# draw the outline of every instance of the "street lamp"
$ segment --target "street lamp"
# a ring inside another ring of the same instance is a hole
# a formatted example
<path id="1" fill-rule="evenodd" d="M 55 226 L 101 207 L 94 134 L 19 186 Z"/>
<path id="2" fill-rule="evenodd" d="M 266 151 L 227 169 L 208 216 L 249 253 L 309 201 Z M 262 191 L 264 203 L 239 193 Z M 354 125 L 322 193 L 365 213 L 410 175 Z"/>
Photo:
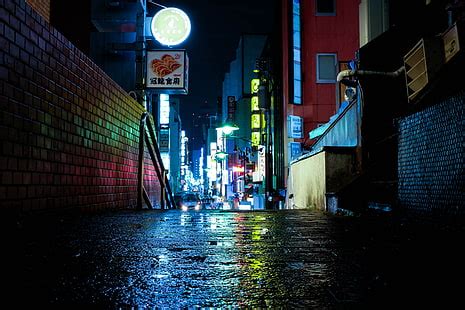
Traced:
<path id="1" fill-rule="evenodd" d="M 215 156 L 215 157 L 217 161 L 221 161 L 227 158 L 228 155 L 229 154 L 223 151 L 218 151 Z"/>
<path id="2" fill-rule="evenodd" d="M 222 133 L 227 136 L 233 133 L 234 131 L 239 130 L 239 127 L 233 123 L 231 122 L 226 122 L 223 126 L 219 127 L 216 128 L 216 130 Z"/>
<path id="3" fill-rule="evenodd" d="M 226 160 L 228 156 L 227 149 L 226 141 L 226 137 L 234 132 L 240 128 L 231 121 L 226 121 L 221 127 L 217 127 L 216 129 L 219 136 L 218 138 L 221 138 L 221 146 L 220 150 L 216 154 L 216 160 L 220 163 L 221 167 L 220 181 L 221 183 L 221 190 L 220 192 L 223 197 L 223 180 L 227 180 L 227 178 L 224 179 L 223 172 L 226 168 L 228 164 Z M 225 184 L 224 192 L 224 196 L 227 196 L 227 184 Z"/>

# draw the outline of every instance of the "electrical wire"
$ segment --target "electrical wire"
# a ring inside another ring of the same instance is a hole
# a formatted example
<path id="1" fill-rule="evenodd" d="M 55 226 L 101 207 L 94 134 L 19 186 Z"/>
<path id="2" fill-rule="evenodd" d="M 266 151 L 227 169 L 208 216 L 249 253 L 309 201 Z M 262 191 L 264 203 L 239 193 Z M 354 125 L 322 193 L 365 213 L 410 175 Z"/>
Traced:
<path id="1" fill-rule="evenodd" d="M 158 3 L 154 2 L 150 0 L 147 0 L 147 2 L 158 6 L 163 8 L 167 8 L 167 7 Z"/>

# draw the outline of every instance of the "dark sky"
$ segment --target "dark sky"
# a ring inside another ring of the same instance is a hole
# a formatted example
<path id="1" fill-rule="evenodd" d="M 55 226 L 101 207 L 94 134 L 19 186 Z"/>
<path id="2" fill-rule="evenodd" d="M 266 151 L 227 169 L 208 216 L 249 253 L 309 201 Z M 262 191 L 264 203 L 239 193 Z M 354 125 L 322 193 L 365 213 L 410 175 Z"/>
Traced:
<path id="1" fill-rule="evenodd" d="M 168 7 L 176 7 L 181 9 L 189 15 L 192 26 L 191 34 L 187 40 L 174 48 L 186 49 L 189 57 L 189 94 L 181 96 L 181 106 L 180 111 L 184 129 L 188 130 L 188 135 L 192 136 L 199 131 L 192 128 L 192 112 L 197 114 L 207 112 L 214 113 L 216 109 L 216 98 L 222 95 L 222 82 L 225 72 L 229 69 L 229 64 L 234 58 L 240 35 L 244 33 L 256 33 L 265 34 L 270 32 L 275 21 L 276 5 L 280 0 L 149 0 Z M 52 23 L 78 47 L 86 53 L 89 49 L 89 33 L 95 30 L 90 21 L 90 4 L 92 0 L 81 0 L 82 4 L 75 8 L 72 14 L 64 14 L 68 9 L 68 2 L 61 0 L 52 0 Z M 148 3 L 149 10 L 154 13 L 162 8 Z"/>
<path id="2" fill-rule="evenodd" d="M 190 67 L 189 78 L 189 95 L 179 96 L 181 100 L 181 115 L 184 127 L 188 130 L 188 134 L 192 134 L 191 113 L 198 113 L 208 108 L 213 113 L 216 108 L 216 98 L 221 95 L 223 78 L 229 67 L 229 63 L 234 59 L 241 33 L 269 33 L 275 21 L 275 9 L 277 0 L 188 0 L 153 1 L 168 6 L 178 7 L 183 10 L 190 16 L 192 27 L 191 34 L 187 41 L 177 47 L 186 49 L 189 56 Z"/>

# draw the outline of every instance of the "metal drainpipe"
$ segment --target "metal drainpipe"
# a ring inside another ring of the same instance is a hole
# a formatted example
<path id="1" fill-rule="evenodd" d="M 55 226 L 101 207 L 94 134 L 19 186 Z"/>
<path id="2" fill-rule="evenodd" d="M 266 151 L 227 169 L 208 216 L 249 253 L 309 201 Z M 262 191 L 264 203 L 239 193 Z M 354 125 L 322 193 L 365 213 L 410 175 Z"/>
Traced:
<path id="1" fill-rule="evenodd" d="M 383 76 L 387 77 L 394 78 L 398 77 L 405 72 L 405 67 L 403 66 L 401 67 L 395 71 L 391 72 L 376 71 L 368 70 L 344 70 L 338 73 L 337 78 L 337 82 L 341 82 L 345 78 L 349 77 L 366 76 Z"/>
<path id="2" fill-rule="evenodd" d="M 271 112 L 270 102 L 268 92 L 268 85 L 267 80 L 264 85 L 264 90 L 266 93 L 266 106 L 264 110 L 266 128 L 265 129 L 265 135 L 266 139 L 265 144 L 265 203 L 266 209 L 274 209 L 273 202 L 273 195 L 272 191 L 273 187 L 273 170 L 272 165 L 273 163 L 271 150 L 272 146 L 271 118 L 270 112 Z"/>
<path id="3" fill-rule="evenodd" d="M 273 138 L 271 130 L 271 119 L 270 106 L 265 113 L 267 114 L 266 118 L 267 136 L 266 151 L 265 155 L 266 161 L 266 186 L 268 195 L 267 200 L 268 209 L 274 209 L 273 194 L 273 168 L 272 145 L 272 138 Z M 271 202 L 269 200 L 271 196 Z"/>
<path id="4" fill-rule="evenodd" d="M 337 78 L 337 83 L 342 83 L 350 86 L 354 86 L 354 81 L 345 79 L 348 77 L 369 76 L 379 76 L 392 78 L 396 78 L 402 75 L 405 71 L 405 67 L 401 65 L 401 67 L 394 71 L 390 72 L 377 71 L 367 70 L 344 70 L 338 73 Z M 361 126 L 359 124 L 358 129 L 359 130 L 358 135 L 359 142 L 361 143 L 361 134 L 360 130 Z M 357 100 L 362 100 L 359 96 Z M 360 84 L 357 85 L 361 88 Z M 363 113 L 360 110 L 359 113 Z M 363 101 L 362 104 L 363 106 Z"/>

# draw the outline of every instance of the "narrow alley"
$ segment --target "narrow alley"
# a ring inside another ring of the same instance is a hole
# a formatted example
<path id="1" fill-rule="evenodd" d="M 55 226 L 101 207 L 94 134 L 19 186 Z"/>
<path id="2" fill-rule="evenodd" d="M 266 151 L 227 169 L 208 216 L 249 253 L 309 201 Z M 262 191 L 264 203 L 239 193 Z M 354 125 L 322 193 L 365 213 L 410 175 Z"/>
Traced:
<path id="1" fill-rule="evenodd" d="M 432 224 L 397 221 L 384 217 L 340 217 L 307 210 L 238 212 L 211 210 L 183 212 L 179 210 L 153 210 L 144 212 L 126 211 L 80 215 L 35 216 L 19 220 L 13 227 L 16 238 L 10 240 L 11 249 L 4 252 L 7 288 L 4 300 L 8 305 L 11 301 L 16 307 L 45 305 L 64 309 L 68 306 L 104 309 L 257 308 L 356 309 L 365 308 L 377 309 L 439 304 L 443 306 L 460 300 L 460 282 L 464 255 L 458 246 L 458 241 L 463 239 L 463 232 L 449 227 L 446 231 Z"/>

